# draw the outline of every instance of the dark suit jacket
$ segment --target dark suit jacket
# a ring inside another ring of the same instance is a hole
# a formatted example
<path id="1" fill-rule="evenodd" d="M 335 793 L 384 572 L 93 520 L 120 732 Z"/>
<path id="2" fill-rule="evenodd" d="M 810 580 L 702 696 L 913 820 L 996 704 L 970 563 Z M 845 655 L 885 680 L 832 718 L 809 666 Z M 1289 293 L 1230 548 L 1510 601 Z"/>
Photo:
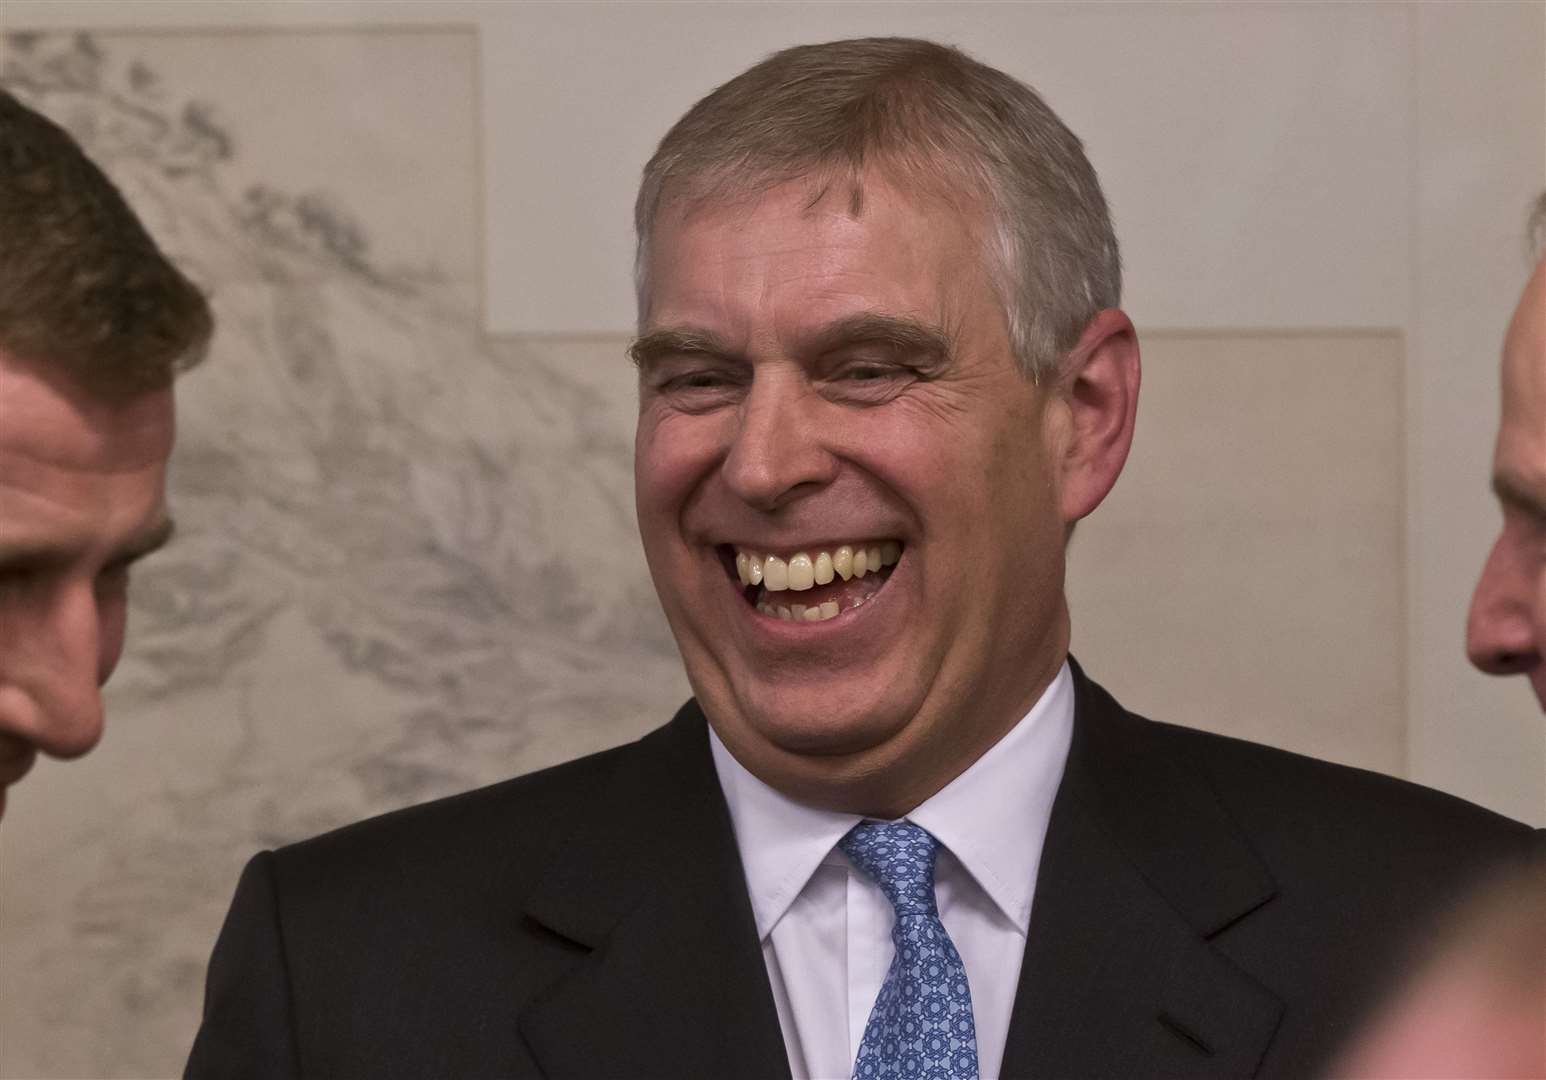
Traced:
<path id="1" fill-rule="evenodd" d="M 633 744 L 488 788 L 385 816 L 254 858 L 245 870 L 210 965 L 204 1018 L 186 1074 L 190 1077 L 449 1078 L 787 1078 L 786 1057 L 726 807 L 715 777 L 701 711 L 691 702 L 668 725 Z M 1130 715 L 1075 667 L 1076 719 L 1070 758 L 1052 812 L 1004 1063 L 1005 1077 L 1307 1076 L 1346 1035 L 1404 940 L 1486 863 L 1519 855 L 1534 845 L 1531 830 L 1459 800 L 1411 784 Z"/>

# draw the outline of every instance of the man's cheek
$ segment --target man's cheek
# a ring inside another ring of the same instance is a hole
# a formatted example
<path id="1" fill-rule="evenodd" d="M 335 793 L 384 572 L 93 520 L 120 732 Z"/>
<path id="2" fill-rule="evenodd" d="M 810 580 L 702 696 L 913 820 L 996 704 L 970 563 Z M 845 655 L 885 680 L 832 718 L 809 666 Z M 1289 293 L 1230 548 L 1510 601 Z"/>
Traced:
<path id="1" fill-rule="evenodd" d="M 677 543 L 690 545 L 700 540 L 708 524 L 706 517 L 710 512 L 710 482 L 717 467 L 717 459 L 710 453 L 696 449 L 665 454 L 656 453 L 646 460 L 641 458 L 636 470 L 636 506 L 641 534 L 646 547 Z"/>

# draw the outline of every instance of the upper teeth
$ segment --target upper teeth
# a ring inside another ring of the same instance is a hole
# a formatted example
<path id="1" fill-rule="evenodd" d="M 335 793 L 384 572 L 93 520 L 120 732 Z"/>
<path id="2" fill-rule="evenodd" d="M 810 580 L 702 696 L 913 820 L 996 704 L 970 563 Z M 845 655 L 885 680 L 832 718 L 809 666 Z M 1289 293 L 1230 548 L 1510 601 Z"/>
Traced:
<path id="1" fill-rule="evenodd" d="M 899 562 L 901 547 L 897 541 L 890 540 L 867 545 L 842 545 L 833 551 L 797 552 L 786 559 L 780 556 L 738 549 L 736 556 L 737 573 L 742 585 L 761 585 L 768 591 L 802 591 L 831 582 L 836 576 L 846 580 L 857 578 Z"/>

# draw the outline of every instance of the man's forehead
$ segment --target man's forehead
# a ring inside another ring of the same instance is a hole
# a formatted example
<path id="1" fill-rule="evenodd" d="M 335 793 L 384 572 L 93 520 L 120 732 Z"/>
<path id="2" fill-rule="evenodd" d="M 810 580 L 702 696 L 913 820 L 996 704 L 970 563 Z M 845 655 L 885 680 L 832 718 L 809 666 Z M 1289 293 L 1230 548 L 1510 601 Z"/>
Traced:
<path id="1" fill-rule="evenodd" d="M 165 474 L 175 431 L 171 388 L 139 392 L 119 400 L 90 394 L 53 370 L 0 352 L 0 539 L 0 547 L 14 558 L 59 562 L 78 556 L 133 554 L 154 543 L 166 529 Z"/>
<path id="2" fill-rule="evenodd" d="M 1502 393 L 1503 435 L 1534 440 L 1546 455 L 1546 260 L 1541 260 L 1524 289 L 1505 338 L 1502 361 Z"/>
<path id="3" fill-rule="evenodd" d="M 103 472 L 81 471 L 0 449 L 0 565 L 62 566 L 84 559 L 107 561 L 140 556 L 162 545 L 171 536 L 172 524 L 166 501 L 164 462 L 157 462 L 135 471 Z"/>
<path id="4" fill-rule="evenodd" d="M 108 474 L 141 470 L 163 464 L 170 455 L 175 435 L 175 413 L 172 387 L 141 391 L 125 396 L 95 394 L 78 385 L 72 378 L 40 362 L 23 361 L 0 349 L 0 454 L 8 457 L 13 468 L 28 460 L 40 467 Z"/>
<path id="5" fill-rule="evenodd" d="M 658 221 L 649 250 L 640 330 L 647 332 L 667 327 L 716 325 L 728 330 L 743 314 L 779 312 L 780 322 L 797 321 L 802 334 L 818 325 L 860 314 L 923 316 L 928 323 L 946 322 L 947 310 L 960 307 L 958 292 L 991 288 L 982 268 L 977 222 L 962 217 L 954 207 L 930 203 L 880 177 L 871 177 L 858 212 L 834 191 L 819 191 L 805 177 L 760 193 L 755 199 L 672 210 Z"/>

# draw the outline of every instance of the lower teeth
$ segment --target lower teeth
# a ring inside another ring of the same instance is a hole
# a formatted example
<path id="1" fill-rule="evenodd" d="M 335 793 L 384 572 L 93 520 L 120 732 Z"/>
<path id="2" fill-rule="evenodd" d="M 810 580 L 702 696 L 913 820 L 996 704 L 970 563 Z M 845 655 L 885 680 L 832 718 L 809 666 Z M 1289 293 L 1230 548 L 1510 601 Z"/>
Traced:
<path id="1" fill-rule="evenodd" d="M 816 606 L 794 605 L 790 606 L 774 605 L 763 603 L 757 605 L 757 610 L 766 615 L 788 621 L 820 622 L 835 617 L 841 612 L 837 601 L 828 601 Z"/>
<path id="2" fill-rule="evenodd" d="M 829 600 L 817 605 L 777 605 L 763 601 L 755 605 L 757 611 L 770 617 L 796 622 L 804 621 L 813 622 L 825 621 L 835 617 L 843 611 L 856 609 L 875 596 L 874 592 L 868 592 L 853 597 L 845 607 L 836 600 Z"/>

